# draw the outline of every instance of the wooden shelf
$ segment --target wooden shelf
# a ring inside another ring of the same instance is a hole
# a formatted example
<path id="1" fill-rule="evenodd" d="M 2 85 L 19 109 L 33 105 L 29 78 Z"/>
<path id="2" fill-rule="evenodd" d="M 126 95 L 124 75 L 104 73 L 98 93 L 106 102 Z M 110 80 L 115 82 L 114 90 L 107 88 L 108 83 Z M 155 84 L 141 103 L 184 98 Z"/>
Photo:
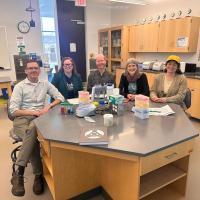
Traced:
<path id="1" fill-rule="evenodd" d="M 108 48 L 108 46 L 100 46 L 100 48 Z"/>
<path id="2" fill-rule="evenodd" d="M 111 58 L 111 61 L 121 62 L 121 58 Z"/>
<path id="3" fill-rule="evenodd" d="M 145 175 L 141 177 L 140 194 L 140 198 L 138 199 L 141 199 L 164 187 L 183 177 L 185 177 L 187 174 L 185 172 L 178 168 L 170 164 L 169 164 Z"/>
<path id="4" fill-rule="evenodd" d="M 165 200 L 176 200 L 183 199 L 182 193 L 181 195 L 179 192 L 178 192 L 172 189 L 171 187 L 167 186 L 163 188 L 144 198 L 141 200 L 162 200 L 160 199 Z"/>

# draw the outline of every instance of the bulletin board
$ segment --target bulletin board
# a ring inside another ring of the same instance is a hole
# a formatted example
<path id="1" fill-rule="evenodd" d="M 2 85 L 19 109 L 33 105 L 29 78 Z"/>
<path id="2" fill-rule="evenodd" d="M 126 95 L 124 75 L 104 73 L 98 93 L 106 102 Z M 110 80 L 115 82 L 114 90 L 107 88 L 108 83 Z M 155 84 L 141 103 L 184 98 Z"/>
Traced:
<path id="1" fill-rule="evenodd" d="M 3 67 L 5 69 L 10 69 L 11 67 L 11 65 L 9 53 L 8 43 L 7 36 L 6 27 L 2 26 L 0 26 L 0 67 Z"/>

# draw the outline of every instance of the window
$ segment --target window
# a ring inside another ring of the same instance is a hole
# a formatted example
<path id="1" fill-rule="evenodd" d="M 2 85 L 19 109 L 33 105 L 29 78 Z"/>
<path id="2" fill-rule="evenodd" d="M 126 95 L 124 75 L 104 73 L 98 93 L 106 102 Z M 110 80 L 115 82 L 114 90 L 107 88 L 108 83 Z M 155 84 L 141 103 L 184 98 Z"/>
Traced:
<path id="1" fill-rule="evenodd" d="M 56 65 L 58 65 L 58 57 L 57 50 L 58 52 L 56 41 L 56 32 L 55 23 L 54 0 L 39 0 L 40 7 L 41 25 L 42 37 L 43 47 L 43 51 L 46 57 L 45 60 L 48 60 L 48 64 L 49 63 L 51 68 L 52 68 Z"/>

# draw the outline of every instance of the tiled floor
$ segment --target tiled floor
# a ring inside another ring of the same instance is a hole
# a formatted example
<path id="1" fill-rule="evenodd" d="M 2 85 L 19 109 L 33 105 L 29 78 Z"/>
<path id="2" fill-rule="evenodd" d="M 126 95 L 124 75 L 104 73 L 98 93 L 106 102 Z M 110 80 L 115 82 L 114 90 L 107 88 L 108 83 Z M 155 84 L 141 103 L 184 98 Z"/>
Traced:
<path id="1" fill-rule="evenodd" d="M 53 199 L 47 187 L 44 194 L 40 196 L 33 195 L 32 188 L 33 179 L 30 164 L 26 171 L 26 181 L 25 185 L 26 189 L 26 193 L 24 197 L 19 198 L 11 195 L 11 186 L 10 182 L 11 174 L 11 168 L 10 153 L 12 149 L 16 146 L 12 144 L 12 140 L 9 137 L 9 131 L 12 126 L 12 122 L 7 119 L 6 108 L 1 106 L 0 107 L 0 156 L 1 160 L 0 165 L 0 200 L 14 200 L 18 199 L 23 200 L 53 200 Z M 194 151 L 191 156 L 190 163 L 188 181 L 186 196 L 182 197 L 174 193 L 169 196 L 168 190 L 164 192 L 167 194 L 158 199 L 152 199 L 155 200 L 200 200 L 200 138 L 197 138 L 195 144 Z M 199 132 L 200 130 L 200 121 L 196 120 L 192 120 L 192 122 Z M 91 199 L 94 200 L 103 200 L 102 196 Z"/>

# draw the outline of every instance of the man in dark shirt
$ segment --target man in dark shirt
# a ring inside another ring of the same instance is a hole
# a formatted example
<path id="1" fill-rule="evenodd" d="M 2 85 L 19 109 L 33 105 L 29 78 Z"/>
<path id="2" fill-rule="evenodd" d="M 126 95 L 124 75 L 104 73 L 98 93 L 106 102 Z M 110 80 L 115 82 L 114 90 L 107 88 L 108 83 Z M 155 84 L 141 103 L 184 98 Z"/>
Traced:
<path id="1" fill-rule="evenodd" d="M 96 57 L 96 62 L 97 70 L 94 70 L 96 71 L 90 73 L 88 79 L 87 89 L 91 94 L 92 88 L 93 86 L 98 85 L 114 84 L 114 77 L 111 73 L 106 70 L 106 60 L 104 55 L 100 54 L 99 53 Z"/>

